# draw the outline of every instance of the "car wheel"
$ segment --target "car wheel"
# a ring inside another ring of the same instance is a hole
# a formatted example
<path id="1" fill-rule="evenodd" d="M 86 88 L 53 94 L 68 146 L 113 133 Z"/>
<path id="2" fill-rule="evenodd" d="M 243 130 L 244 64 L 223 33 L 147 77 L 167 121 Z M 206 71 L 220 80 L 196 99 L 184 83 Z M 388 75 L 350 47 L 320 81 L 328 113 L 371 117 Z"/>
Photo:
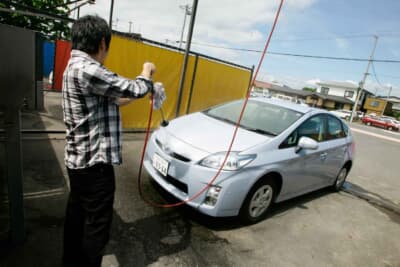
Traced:
<path id="1" fill-rule="evenodd" d="M 367 122 L 366 125 L 370 126 L 372 124 L 369 122 Z"/>
<path id="2" fill-rule="evenodd" d="M 393 128 L 389 126 L 387 129 L 390 131 L 394 130 L 393 129 Z"/>
<path id="3" fill-rule="evenodd" d="M 247 224 L 255 223 L 263 219 L 270 207 L 273 202 L 276 192 L 276 187 L 274 182 L 271 178 L 267 180 L 261 180 L 256 183 L 249 192 L 246 197 L 243 203 L 239 214 L 241 221 Z"/>
<path id="4" fill-rule="evenodd" d="M 343 167 L 340 171 L 333 185 L 332 184 L 332 189 L 335 191 L 340 191 L 342 187 L 345 182 L 347 177 L 348 171 L 346 167 Z"/>

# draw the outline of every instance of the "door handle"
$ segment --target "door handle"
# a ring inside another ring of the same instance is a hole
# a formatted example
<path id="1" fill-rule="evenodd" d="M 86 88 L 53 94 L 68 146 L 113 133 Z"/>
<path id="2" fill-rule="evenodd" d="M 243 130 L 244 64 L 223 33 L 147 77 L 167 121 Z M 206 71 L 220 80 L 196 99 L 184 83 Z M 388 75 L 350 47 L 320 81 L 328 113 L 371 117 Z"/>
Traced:
<path id="1" fill-rule="evenodd" d="M 325 153 L 320 154 L 320 158 L 323 159 L 325 159 L 327 157 L 328 153 L 324 152 Z"/>

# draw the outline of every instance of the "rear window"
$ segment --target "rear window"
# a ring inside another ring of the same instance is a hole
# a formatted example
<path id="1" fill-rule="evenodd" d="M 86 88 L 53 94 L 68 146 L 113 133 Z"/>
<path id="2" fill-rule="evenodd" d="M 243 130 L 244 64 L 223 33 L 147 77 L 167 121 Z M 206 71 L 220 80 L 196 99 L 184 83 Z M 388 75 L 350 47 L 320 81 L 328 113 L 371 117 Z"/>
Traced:
<path id="1" fill-rule="evenodd" d="M 304 114 L 299 112 L 276 105 L 253 100 L 249 100 L 241 121 L 240 127 L 245 129 L 263 134 L 272 135 L 277 135 L 286 129 L 301 117 Z M 232 124 L 236 124 L 243 106 L 244 102 L 245 101 L 241 100 L 210 108 L 203 113 L 212 117 Z"/>

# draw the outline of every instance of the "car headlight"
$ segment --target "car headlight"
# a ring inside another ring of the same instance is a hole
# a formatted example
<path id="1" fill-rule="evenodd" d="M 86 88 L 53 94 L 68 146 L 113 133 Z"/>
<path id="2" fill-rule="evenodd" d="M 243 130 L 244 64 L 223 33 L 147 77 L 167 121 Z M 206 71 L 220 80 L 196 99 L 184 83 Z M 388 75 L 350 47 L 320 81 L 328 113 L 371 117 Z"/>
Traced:
<path id="1" fill-rule="evenodd" d="M 231 152 L 228 157 L 222 169 L 232 171 L 237 170 L 248 164 L 256 158 L 256 155 L 252 154 L 242 155 L 239 154 L 239 152 Z M 219 169 L 223 163 L 224 160 L 227 152 L 218 152 L 207 157 L 200 161 L 200 165 L 211 168 Z"/>

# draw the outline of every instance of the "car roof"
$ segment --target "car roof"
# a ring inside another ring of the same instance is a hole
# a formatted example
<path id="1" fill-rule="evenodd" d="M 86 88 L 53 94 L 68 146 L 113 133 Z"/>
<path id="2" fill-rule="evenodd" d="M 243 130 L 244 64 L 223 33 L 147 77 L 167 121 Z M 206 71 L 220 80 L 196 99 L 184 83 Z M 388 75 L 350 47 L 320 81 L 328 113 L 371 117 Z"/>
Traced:
<path id="1" fill-rule="evenodd" d="M 259 97 L 250 97 L 251 100 L 253 100 L 267 103 L 280 106 L 288 109 L 296 111 L 302 113 L 306 113 L 312 111 L 322 111 L 322 110 L 314 108 L 304 105 L 302 105 L 285 100 L 275 99 L 277 98 Z"/>

